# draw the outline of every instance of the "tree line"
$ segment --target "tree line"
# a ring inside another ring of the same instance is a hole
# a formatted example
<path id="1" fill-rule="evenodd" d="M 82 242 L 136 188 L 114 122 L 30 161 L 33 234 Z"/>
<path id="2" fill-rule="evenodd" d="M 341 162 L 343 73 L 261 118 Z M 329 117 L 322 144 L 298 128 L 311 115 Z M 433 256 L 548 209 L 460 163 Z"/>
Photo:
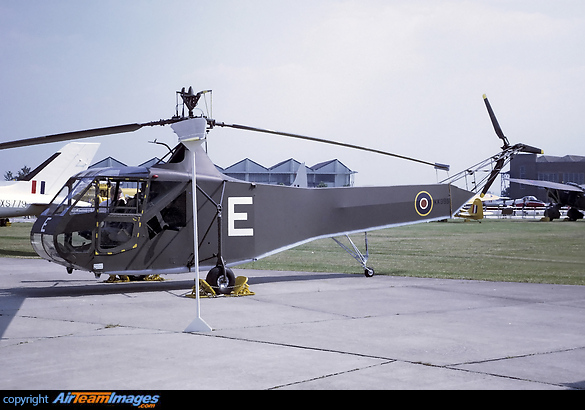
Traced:
<path id="1" fill-rule="evenodd" d="M 4 173 L 4 180 L 7 181 L 15 181 L 24 179 L 31 171 L 31 168 L 25 165 L 21 169 L 17 171 L 16 175 L 14 175 L 12 171 L 8 171 Z"/>

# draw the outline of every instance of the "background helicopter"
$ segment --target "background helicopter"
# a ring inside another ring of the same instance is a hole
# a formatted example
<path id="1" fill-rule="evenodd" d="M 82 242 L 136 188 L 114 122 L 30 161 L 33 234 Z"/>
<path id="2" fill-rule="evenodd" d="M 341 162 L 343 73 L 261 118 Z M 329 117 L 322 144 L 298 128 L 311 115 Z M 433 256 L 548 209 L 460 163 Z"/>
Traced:
<path id="1" fill-rule="evenodd" d="M 183 103 L 177 103 L 176 114 L 171 119 L 101 128 L 0 143 L 1 149 L 135 131 L 145 126 L 170 125 L 179 138 L 179 144 L 171 151 L 169 159 L 149 168 L 133 167 L 92 169 L 79 173 L 68 181 L 33 226 L 30 237 L 33 247 L 42 258 L 64 265 L 70 273 L 74 269 L 90 271 L 97 275 L 143 275 L 181 273 L 195 271 L 200 267 L 212 268 L 205 280 L 220 293 L 229 293 L 236 277 L 228 267 L 261 258 L 318 238 L 331 237 L 400 225 L 442 220 L 451 217 L 475 192 L 453 186 L 460 174 L 439 184 L 377 187 L 353 187 L 314 189 L 258 184 L 229 178 L 218 171 L 203 149 L 202 144 L 210 130 L 217 126 L 234 128 L 338 145 L 414 161 L 448 171 L 448 166 L 424 161 L 355 145 L 289 133 L 215 121 L 203 115 L 197 117 L 192 114 L 201 97 L 211 91 L 195 93 L 190 89 L 177 92 Z M 488 160 L 496 164 L 485 184 L 486 192 L 511 153 L 535 149 L 521 144 L 511 147 L 505 143 L 502 153 Z M 365 267 L 367 277 L 373 275 L 373 269 Z M 183 108 L 182 116 L 177 114 L 181 104 Z M 125 199 L 120 193 L 125 189 Z"/>

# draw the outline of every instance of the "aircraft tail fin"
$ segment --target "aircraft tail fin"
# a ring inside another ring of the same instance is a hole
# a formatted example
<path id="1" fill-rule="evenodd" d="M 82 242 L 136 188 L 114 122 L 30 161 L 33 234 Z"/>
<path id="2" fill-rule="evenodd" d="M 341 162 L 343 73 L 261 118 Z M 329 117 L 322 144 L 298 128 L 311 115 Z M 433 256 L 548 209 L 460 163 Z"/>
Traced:
<path id="1" fill-rule="evenodd" d="M 483 205 L 481 200 L 478 196 L 473 202 L 469 210 L 469 213 L 473 218 L 478 219 L 482 219 L 483 217 Z"/>
<path id="2" fill-rule="evenodd" d="M 304 161 L 299 167 L 296 174 L 295 179 L 293 182 L 292 186 L 306 188 L 308 187 L 307 178 L 306 167 Z"/>
<path id="3" fill-rule="evenodd" d="M 476 197 L 473 201 L 470 207 L 467 211 L 462 211 L 454 215 L 457 217 L 463 218 L 467 220 L 478 220 L 483 219 L 483 204 L 480 197 Z"/>
<path id="4" fill-rule="evenodd" d="M 86 169 L 91 163 L 100 145 L 99 143 L 85 143 L 73 142 L 66 145 L 60 150 L 45 161 L 30 173 L 26 176 L 25 180 L 32 181 L 31 188 L 33 194 L 38 193 L 54 196 L 70 177 Z"/>

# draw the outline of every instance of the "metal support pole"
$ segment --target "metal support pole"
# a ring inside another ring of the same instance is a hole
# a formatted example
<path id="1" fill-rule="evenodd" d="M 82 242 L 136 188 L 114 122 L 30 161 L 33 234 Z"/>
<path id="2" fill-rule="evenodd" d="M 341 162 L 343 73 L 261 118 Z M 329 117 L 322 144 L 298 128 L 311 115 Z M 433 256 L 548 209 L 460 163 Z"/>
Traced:
<path id="1" fill-rule="evenodd" d="M 213 329 L 201 318 L 200 296 L 199 279 L 200 281 L 199 266 L 198 243 L 197 204 L 196 198 L 197 194 L 196 181 L 196 149 L 202 144 L 205 139 L 207 121 L 203 118 L 195 118 L 190 120 L 180 122 L 172 125 L 173 130 L 179 137 L 179 141 L 184 144 L 192 155 L 192 183 L 193 227 L 193 243 L 194 267 L 196 274 L 195 284 L 196 298 L 196 318 L 187 327 L 183 332 L 208 332 Z"/>

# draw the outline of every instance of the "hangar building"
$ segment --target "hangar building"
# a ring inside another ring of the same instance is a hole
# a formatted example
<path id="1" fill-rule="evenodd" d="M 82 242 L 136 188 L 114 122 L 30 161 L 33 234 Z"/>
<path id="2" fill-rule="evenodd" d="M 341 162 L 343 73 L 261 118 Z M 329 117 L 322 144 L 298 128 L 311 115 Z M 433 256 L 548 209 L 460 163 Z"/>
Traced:
<path id="1" fill-rule="evenodd" d="M 225 168 L 215 165 L 221 172 L 229 176 L 246 181 L 270 184 L 278 184 L 290 186 L 294 181 L 297 172 L 301 166 L 305 167 L 308 187 L 332 187 L 353 186 L 354 180 L 353 176 L 357 172 L 351 170 L 338 160 L 335 159 L 313 165 L 309 167 L 292 158 L 267 168 L 247 158 Z M 92 165 L 90 168 L 107 167 L 113 166 L 118 167 L 126 165 L 111 157 L 108 157 Z M 157 157 L 138 166 L 150 166 L 159 161 Z"/>

